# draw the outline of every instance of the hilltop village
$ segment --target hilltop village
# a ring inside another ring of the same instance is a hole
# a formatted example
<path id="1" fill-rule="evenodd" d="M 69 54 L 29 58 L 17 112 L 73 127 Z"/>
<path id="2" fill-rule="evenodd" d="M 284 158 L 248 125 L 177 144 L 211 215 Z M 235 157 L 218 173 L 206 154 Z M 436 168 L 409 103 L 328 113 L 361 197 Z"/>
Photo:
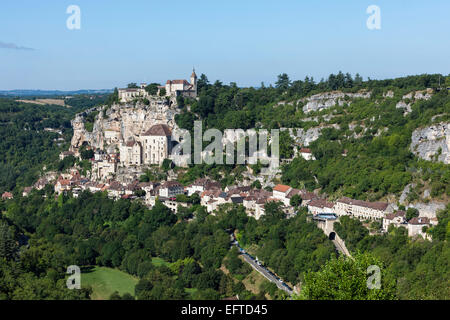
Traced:
<path id="1" fill-rule="evenodd" d="M 287 185 L 264 181 L 263 188 L 256 188 L 252 185 L 238 184 L 224 187 L 218 182 L 208 177 L 200 178 L 187 186 L 179 182 L 173 166 L 186 167 L 182 156 L 172 157 L 172 149 L 180 140 L 175 133 L 178 129 L 173 117 L 178 113 L 177 100 L 180 96 L 191 99 L 197 99 L 197 75 L 193 70 L 189 82 L 183 79 L 167 80 L 165 86 L 158 86 L 156 94 L 150 94 L 143 83 L 139 88 L 127 88 L 118 90 L 119 103 L 106 108 L 88 110 L 85 115 L 78 115 L 72 122 L 74 133 L 69 151 L 61 152 L 60 161 L 72 156 L 79 159 L 87 154 L 91 169 L 85 172 L 79 167 L 74 167 L 61 174 L 49 172 L 32 186 L 24 189 L 23 196 L 27 196 L 33 188 L 41 190 L 48 184 L 52 184 L 57 195 L 70 192 L 77 198 L 83 191 L 98 192 L 106 192 L 110 198 L 141 201 L 151 208 L 158 200 L 171 209 L 174 214 L 182 207 L 188 207 L 195 203 L 200 203 L 211 214 L 215 214 L 220 206 L 226 204 L 242 205 L 248 215 L 258 220 L 265 214 L 265 204 L 278 201 L 287 218 L 294 217 L 301 208 L 305 208 L 313 216 L 330 214 L 338 218 L 342 216 L 350 216 L 366 222 L 375 221 L 380 222 L 382 232 L 387 232 L 390 226 L 404 226 L 408 231 L 409 236 L 429 237 L 423 228 L 438 224 L 436 217 L 422 216 L 406 220 L 406 211 L 386 202 L 369 202 L 342 197 L 332 202 L 315 192 L 293 188 Z M 310 162 L 315 160 L 311 150 L 304 145 L 296 150 L 293 157 L 302 157 Z M 154 179 L 141 179 L 147 169 L 157 171 L 164 166 L 167 173 L 160 178 L 156 174 Z M 313 96 L 304 108 L 325 108 L 329 102 L 322 103 Z M 90 113 L 96 113 L 91 131 L 87 129 L 86 116 Z M 326 100 L 337 98 L 326 96 Z M 281 159 L 289 163 L 292 159 Z M 341 156 L 346 156 L 346 149 Z M 5 193 L 4 198 L 10 196 Z"/>

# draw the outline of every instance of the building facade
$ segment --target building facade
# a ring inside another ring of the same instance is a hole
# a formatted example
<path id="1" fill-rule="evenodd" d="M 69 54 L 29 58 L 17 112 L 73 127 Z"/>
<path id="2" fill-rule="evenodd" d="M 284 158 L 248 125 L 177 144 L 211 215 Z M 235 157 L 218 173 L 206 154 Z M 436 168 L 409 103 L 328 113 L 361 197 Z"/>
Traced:
<path id="1" fill-rule="evenodd" d="M 141 137 L 144 143 L 143 158 L 143 163 L 151 165 L 160 165 L 163 163 L 164 159 L 168 159 L 171 152 L 171 129 L 167 125 L 163 124 L 159 124 L 151 127 L 148 131 L 144 133 Z"/>

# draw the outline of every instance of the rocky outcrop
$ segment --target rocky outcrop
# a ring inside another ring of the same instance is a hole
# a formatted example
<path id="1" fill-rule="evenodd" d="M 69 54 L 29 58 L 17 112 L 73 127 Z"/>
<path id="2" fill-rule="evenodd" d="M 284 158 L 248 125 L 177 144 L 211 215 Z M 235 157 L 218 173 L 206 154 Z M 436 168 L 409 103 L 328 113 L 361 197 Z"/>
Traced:
<path id="1" fill-rule="evenodd" d="M 425 90 L 419 91 L 414 91 L 407 94 L 403 96 L 403 99 L 413 99 L 414 97 L 414 100 L 427 100 L 431 99 L 433 91 L 431 88 Z"/>
<path id="2" fill-rule="evenodd" d="M 106 149 L 115 149 L 121 141 L 127 141 L 133 138 L 139 141 L 139 136 L 155 124 L 165 124 L 174 129 L 178 129 L 174 119 L 176 114 L 179 113 L 178 108 L 167 104 L 165 100 L 159 99 L 150 100 L 150 105 L 145 105 L 141 103 L 133 104 L 114 104 L 103 113 L 106 107 L 100 107 L 96 110 L 100 111 L 95 119 L 92 132 L 88 132 L 85 127 L 85 120 L 82 115 L 78 115 L 72 121 L 72 125 L 74 132 L 71 143 L 71 150 L 77 152 L 79 148 L 85 142 L 95 148 Z"/>
<path id="3" fill-rule="evenodd" d="M 439 211 L 445 209 L 446 205 L 447 204 L 439 202 L 434 201 L 427 203 L 417 203 L 408 205 L 408 207 L 416 208 L 419 212 L 419 216 L 421 217 L 436 218 L 438 210 Z"/>
<path id="4" fill-rule="evenodd" d="M 433 89 L 428 89 L 426 90 L 418 91 L 414 91 L 407 94 L 402 97 L 402 100 L 399 101 L 396 106 L 397 109 L 404 109 L 404 115 L 406 115 L 412 111 L 411 105 L 417 100 L 428 100 L 432 98 Z M 409 101 L 404 101 L 406 100 L 411 100 Z"/>
<path id="5" fill-rule="evenodd" d="M 405 115 L 411 112 L 412 112 L 411 103 L 408 103 L 408 105 L 405 101 L 401 100 L 397 103 L 396 108 L 399 109 L 405 109 L 404 112 Z"/>
<path id="6" fill-rule="evenodd" d="M 420 128 L 414 131 L 412 135 L 412 141 L 410 149 L 414 154 L 423 159 L 433 161 L 435 160 L 444 162 L 446 164 L 450 164 L 450 123 L 440 123 L 424 128 Z"/>
<path id="7" fill-rule="evenodd" d="M 336 105 L 342 106 L 345 104 L 351 104 L 350 99 L 360 98 L 367 99 L 371 97 L 371 92 L 363 91 L 356 93 L 345 93 L 338 91 L 333 91 L 314 95 L 310 97 L 299 100 L 305 103 L 303 110 L 306 113 L 314 111 L 318 111 L 330 108 Z"/>

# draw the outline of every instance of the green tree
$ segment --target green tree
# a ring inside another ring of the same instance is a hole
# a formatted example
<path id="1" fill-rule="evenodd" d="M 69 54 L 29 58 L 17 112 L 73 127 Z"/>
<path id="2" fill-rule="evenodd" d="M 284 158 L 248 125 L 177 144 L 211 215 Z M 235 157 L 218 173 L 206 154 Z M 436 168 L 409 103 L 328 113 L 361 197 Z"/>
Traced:
<path id="1" fill-rule="evenodd" d="M 296 194 L 297 195 L 292 196 L 290 200 L 290 205 L 296 207 L 296 208 L 300 207 L 302 203 L 302 199 L 300 195 Z"/>
<path id="2" fill-rule="evenodd" d="M 291 82 L 288 75 L 285 73 L 278 75 L 278 78 L 275 84 L 275 87 L 282 91 L 284 91 L 288 90 L 291 84 Z"/>
<path id="3" fill-rule="evenodd" d="M 418 217 L 419 215 L 419 211 L 417 209 L 413 208 L 412 209 L 411 207 L 407 209 L 406 214 L 406 220 L 408 221 L 415 217 Z"/>
<path id="4" fill-rule="evenodd" d="M 17 246 L 13 236 L 13 234 L 8 225 L 6 222 L 0 221 L 0 259 L 4 258 L 8 260 L 14 258 L 17 248 Z"/>
<path id="5" fill-rule="evenodd" d="M 303 284 L 301 288 L 300 296 L 295 298 L 310 300 L 391 300 L 396 299 L 395 292 L 395 282 L 387 279 L 386 272 L 381 261 L 368 253 L 362 254 L 358 253 L 354 255 L 354 259 L 342 257 L 328 261 L 319 271 L 307 273 Z M 381 285 L 379 289 L 374 288 L 370 289 L 367 283 L 372 283 L 370 278 L 373 274 L 367 271 L 370 266 L 378 266 L 380 269 Z"/>

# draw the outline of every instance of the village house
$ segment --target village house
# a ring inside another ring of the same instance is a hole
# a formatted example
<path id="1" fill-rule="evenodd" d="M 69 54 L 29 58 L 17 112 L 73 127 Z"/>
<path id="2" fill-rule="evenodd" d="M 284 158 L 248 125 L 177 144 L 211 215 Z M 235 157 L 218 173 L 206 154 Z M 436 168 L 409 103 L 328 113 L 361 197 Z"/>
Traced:
<path id="1" fill-rule="evenodd" d="M 121 198 L 121 196 L 125 194 L 125 189 L 119 182 L 115 181 L 113 183 L 112 181 L 107 190 L 108 195 L 110 198 L 117 199 Z"/>
<path id="2" fill-rule="evenodd" d="M 2 200 L 9 200 L 14 198 L 12 193 L 8 192 L 4 192 L 2 195 Z"/>
<path id="3" fill-rule="evenodd" d="M 120 152 L 120 160 L 121 164 L 127 166 L 131 166 L 135 165 L 138 166 L 142 164 L 142 148 L 141 143 L 134 140 L 130 140 L 125 143 L 121 144 L 119 148 Z"/>
<path id="4" fill-rule="evenodd" d="M 403 226 L 401 225 L 406 226 L 406 212 L 401 210 L 394 213 L 387 213 L 383 219 L 382 227 L 385 232 L 387 232 L 389 227 L 392 223 L 395 227 Z"/>
<path id="5" fill-rule="evenodd" d="M 228 193 L 223 191 L 220 189 L 210 189 L 212 190 L 207 190 L 200 194 L 201 201 L 200 204 L 206 207 L 208 213 L 209 212 L 210 213 L 216 210 L 219 205 L 226 203 L 230 203 L 231 201 Z"/>
<path id="6" fill-rule="evenodd" d="M 179 194 L 184 194 L 184 188 L 181 184 L 176 181 L 166 181 L 166 182 L 162 184 L 159 188 L 159 196 L 162 197 L 171 198 L 175 197 Z"/>
<path id="7" fill-rule="evenodd" d="M 58 179 L 54 187 L 54 190 L 57 195 L 58 195 L 65 191 L 69 191 L 71 188 L 71 183 L 70 179 L 66 179 L 61 175 Z"/>
<path id="8" fill-rule="evenodd" d="M 187 195 L 190 196 L 194 193 L 201 193 L 206 190 L 216 189 L 220 189 L 221 187 L 220 183 L 218 182 L 212 181 L 206 178 L 200 178 L 195 181 L 195 182 L 188 186 L 186 188 Z"/>
<path id="9" fill-rule="evenodd" d="M 307 148 L 301 148 L 299 152 L 300 156 L 304 158 L 304 159 L 309 161 L 310 160 L 316 160 L 316 159 L 312 153 L 311 149 Z"/>
<path id="10" fill-rule="evenodd" d="M 287 197 L 289 193 L 292 189 L 290 186 L 278 184 L 273 189 L 273 198 L 277 199 L 284 203 L 285 205 L 289 205 L 290 199 Z"/>
<path id="11" fill-rule="evenodd" d="M 95 160 L 92 162 L 92 166 L 91 171 L 93 181 L 94 180 L 98 180 L 105 181 L 112 178 L 117 171 L 117 160 L 113 160 L 115 159 L 109 157 L 99 160 Z"/>
<path id="12" fill-rule="evenodd" d="M 426 239 L 430 237 L 423 230 L 424 227 L 428 227 L 430 225 L 430 221 L 429 218 L 425 217 L 415 217 L 410 220 L 409 220 L 407 225 L 408 235 L 409 237 L 413 237 L 418 235 Z"/>

